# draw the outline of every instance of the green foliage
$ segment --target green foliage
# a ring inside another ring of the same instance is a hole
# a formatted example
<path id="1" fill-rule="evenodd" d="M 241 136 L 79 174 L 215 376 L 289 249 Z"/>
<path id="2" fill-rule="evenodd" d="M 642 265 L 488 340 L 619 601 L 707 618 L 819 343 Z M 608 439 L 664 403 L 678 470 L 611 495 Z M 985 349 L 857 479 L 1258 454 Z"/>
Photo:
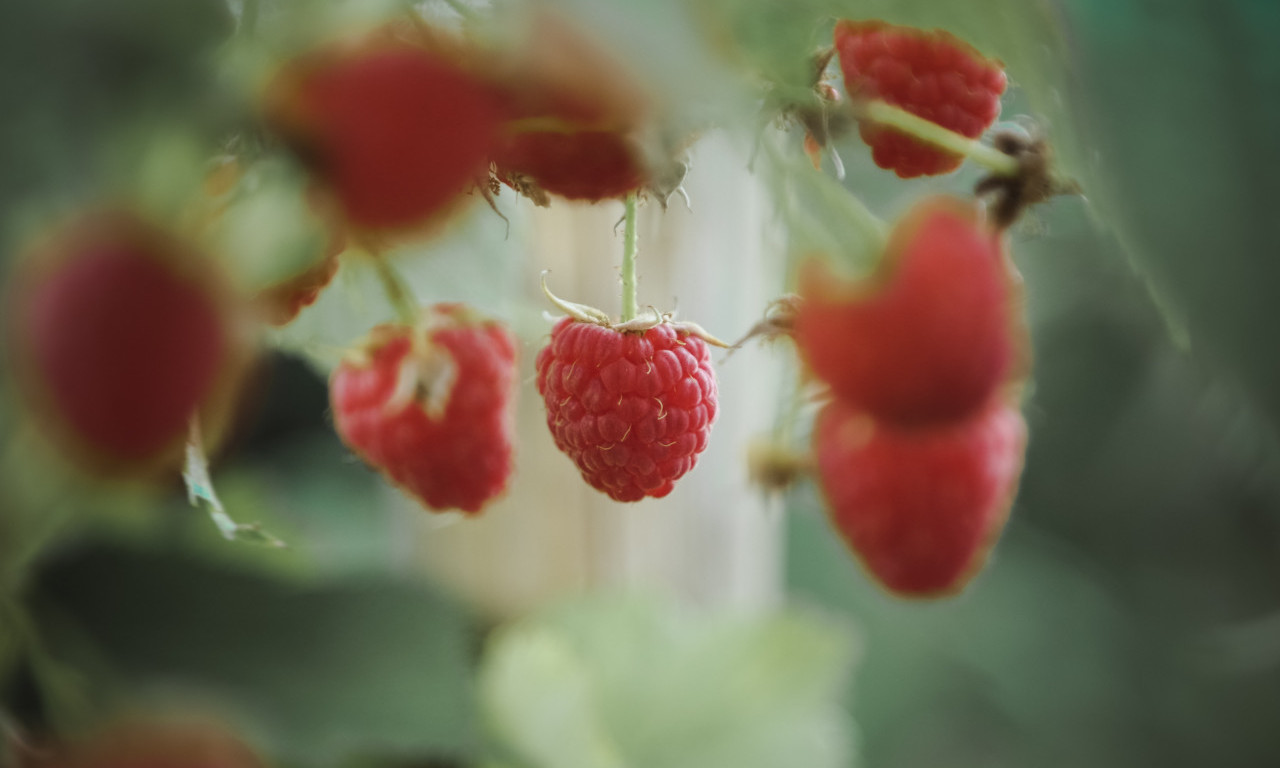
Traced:
<path id="1" fill-rule="evenodd" d="M 36 612 L 58 658 L 94 672 L 88 683 L 108 699 L 135 706 L 167 707 L 191 698 L 243 720 L 245 731 L 278 756 L 310 765 L 330 764 L 355 751 L 468 756 L 475 747 L 468 669 L 469 624 L 455 607 L 416 584 L 384 577 L 353 578 L 340 582 L 303 585 L 212 564 L 179 554 L 98 544 L 46 566 L 35 587 Z"/>
<path id="2" fill-rule="evenodd" d="M 786 763 L 821 768 L 850 765 L 851 753 L 849 726 L 837 702 L 853 658 L 855 643 L 845 628 L 826 620 L 795 612 L 757 619 L 713 614 L 696 614 L 656 600 L 598 598 L 566 606 L 504 628 L 489 642 L 479 685 L 484 714 L 499 747 L 520 765 L 532 768 L 620 768 L 627 765 L 659 768 L 768 768 Z"/>

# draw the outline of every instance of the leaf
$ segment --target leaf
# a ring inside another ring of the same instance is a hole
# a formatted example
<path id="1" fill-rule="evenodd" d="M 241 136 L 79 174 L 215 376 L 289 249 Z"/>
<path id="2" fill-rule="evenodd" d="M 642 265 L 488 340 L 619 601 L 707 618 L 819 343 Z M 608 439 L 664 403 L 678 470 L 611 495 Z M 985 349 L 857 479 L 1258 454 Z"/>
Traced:
<path id="1" fill-rule="evenodd" d="M 1274 286 L 1280 285 L 1280 262 L 1276 254 L 1275 200 L 1280 199 L 1280 150 L 1274 138 L 1280 133 L 1280 102 L 1269 96 L 1280 91 L 1280 52 L 1274 44 L 1274 31 L 1280 23 L 1280 4 L 1242 1 L 1215 3 L 1171 2 L 1155 7 L 1133 0 L 1089 0 L 1061 6 L 1073 42 L 1069 64 L 1079 82 L 1070 94 L 1072 124 L 1094 161 L 1088 170 L 1087 190 L 1099 217 L 1114 228 L 1170 309 L 1186 323 L 1193 351 L 1241 376 L 1254 400 L 1265 409 L 1273 428 L 1280 427 L 1280 353 L 1273 342 L 1279 326 L 1274 304 Z"/>
<path id="2" fill-rule="evenodd" d="M 654 768 L 759 768 L 793 764 L 815 768 L 849 765 L 850 749 L 848 722 L 836 702 L 853 658 L 854 643 L 842 626 L 792 612 L 761 619 L 689 613 L 658 601 L 600 598 L 574 604 L 507 628 L 489 644 L 481 671 L 481 704 L 499 744 L 533 766 L 615 765 Z M 569 739 L 548 738 L 557 733 L 575 734 Z"/>
<path id="3" fill-rule="evenodd" d="M 128 700 L 135 698 L 172 708 L 175 691 L 219 702 L 244 719 L 248 734 L 281 758 L 308 764 L 332 764 L 353 753 L 373 751 L 463 757 L 473 752 L 472 699 L 468 682 L 468 626 L 456 608 L 416 585 L 385 578 L 351 579 L 340 583 L 302 586 L 218 566 L 173 553 L 151 552 L 98 543 L 49 563 L 36 581 L 36 614 L 58 655 L 98 673 L 94 681 Z"/>

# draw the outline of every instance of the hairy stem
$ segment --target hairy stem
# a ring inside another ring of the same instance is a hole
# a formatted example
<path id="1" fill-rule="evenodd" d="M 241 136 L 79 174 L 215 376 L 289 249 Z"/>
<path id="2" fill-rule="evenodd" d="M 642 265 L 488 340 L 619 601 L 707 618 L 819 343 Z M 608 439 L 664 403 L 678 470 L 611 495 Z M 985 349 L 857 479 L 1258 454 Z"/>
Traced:
<path id="1" fill-rule="evenodd" d="M 621 267 L 622 291 L 621 322 L 625 323 L 635 318 L 637 311 L 636 259 L 638 247 L 638 238 L 636 229 L 637 207 L 637 197 L 634 192 L 627 195 L 625 206 L 624 249 Z"/>
<path id="2" fill-rule="evenodd" d="M 996 149 L 952 131 L 900 108 L 882 101 L 872 100 L 860 106 L 860 115 L 874 123 L 893 128 L 941 149 L 968 157 L 996 174 L 1007 176 L 1017 175 L 1020 167 L 1016 159 Z"/>

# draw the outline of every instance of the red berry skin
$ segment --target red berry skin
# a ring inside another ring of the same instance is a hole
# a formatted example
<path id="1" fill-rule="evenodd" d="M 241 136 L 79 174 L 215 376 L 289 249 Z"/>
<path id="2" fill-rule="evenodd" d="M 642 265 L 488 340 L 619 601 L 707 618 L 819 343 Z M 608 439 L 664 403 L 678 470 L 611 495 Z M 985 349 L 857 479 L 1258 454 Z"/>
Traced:
<path id="1" fill-rule="evenodd" d="M 593 202 L 621 197 L 640 188 L 648 179 L 638 149 L 622 131 L 582 130 L 570 132 L 544 131 L 519 132 L 510 137 L 494 159 L 500 179 L 514 173 L 530 178 L 544 191 L 569 199 Z"/>
<path id="2" fill-rule="evenodd" d="M 558 448 L 574 461 L 587 483 L 617 501 L 628 502 L 670 494 L 677 480 L 692 469 L 708 442 L 710 430 L 718 412 L 716 379 L 706 342 L 664 323 L 641 333 L 622 332 L 564 317 L 552 330 L 550 343 L 540 351 L 536 361 L 537 386 L 545 401 L 548 425 Z"/>
<path id="3" fill-rule="evenodd" d="M 1000 114 L 1000 97 L 1008 84 L 1001 61 L 987 58 L 969 44 L 942 30 L 924 30 L 877 21 L 843 21 L 836 24 L 834 38 L 848 93 L 855 99 L 879 99 L 969 138 L 978 138 Z M 960 167 L 964 157 L 934 148 L 894 129 L 881 128 L 865 120 L 860 123 L 860 135 L 872 149 L 876 164 L 904 178 L 948 173 Z"/>
<path id="4" fill-rule="evenodd" d="M 431 308 L 423 330 L 401 325 L 384 325 L 374 329 L 365 345 L 336 368 L 331 378 L 331 400 L 337 430 L 344 442 L 366 462 L 433 511 L 457 509 L 472 515 L 505 490 L 512 468 L 513 420 L 513 385 L 515 377 L 515 342 L 509 331 L 496 321 L 484 319 L 462 305 L 442 304 Z"/>
<path id="5" fill-rule="evenodd" d="M 800 355 L 814 374 L 830 385 L 834 394 L 878 420 L 904 427 L 928 426 L 961 421 L 982 408 L 1011 378 L 1017 378 L 1026 356 L 1026 330 L 1022 323 L 1020 282 L 1005 255 L 999 234 L 986 225 L 976 204 L 956 198 L 936 197 L 920 201 L 892 230 L 878 272 L 864 283 L 841 283 L 815 263 L 801 274 L 801 302 L 795 316 L 794 335 Z"/>
<path id="6" fill-rule="evenodd" d="M 284 69 L 267 93 L 267 118 L 337 197 L 349 224 L 361 230 L 395 230 L 419 226 L 448 207 L 483 174 L 497 139 L 502 113 L 490 89 L 447 57 L 414 45 L 386 43 L 353 50 L 317 53 Z"/>
<path id="7" fill-rule="evenodd" d="M 887 589 L 902 596 L 935 597 L 957 592 L 980 570 L 1005 521 L 1015 495 L 1025 452 L 1026 430 L 1020 413 L 1012 406 L 997 402 L 968 420 L 952 426 L 929 430 L 902 430 L 880 424 L 837 400 L 826 405 L 817 418 L 814 437 L 819 478 L 832 524 L 872 576 Z"/>
<path id="8" fill-rule="evenodd" d="M 71 455 L 89 468 L 111 474 L 141 473 L 179 454 L 190 420 L 232 366 L 233 356 L 224 306 L 201 256 L 165 232 L 126 212 L 100 212 L 85 216 L 63 228 L 30 259 L 14 280 L 15 291 L 10 298 L 12 345 L 17 354 L 19 377 L 46 432 Z"/>

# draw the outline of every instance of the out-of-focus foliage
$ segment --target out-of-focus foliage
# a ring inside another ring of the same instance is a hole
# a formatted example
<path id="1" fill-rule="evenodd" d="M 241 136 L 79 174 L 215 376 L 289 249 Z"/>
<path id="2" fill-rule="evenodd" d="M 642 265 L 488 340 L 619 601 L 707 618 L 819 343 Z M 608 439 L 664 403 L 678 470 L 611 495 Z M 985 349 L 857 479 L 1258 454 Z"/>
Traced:
<path id="1" fill-rule="evenodd" d="M 219 566 L 180 553 L 95 544 L 46 566 L 34 591 L 35 612 L 53 655 L 91 673 L 83 683 L 88 692 L 109 696 L 113 690 L 130 690 L 134 706 L 209 708 L 229 716 L 279 756 L 306 764 L 330 764 L 349 753 L 467 755 L 476 749 L 468 670 L 469 630 L 460 611 L 416 584 L 383 576 L 350 577 L 340 582 L 307 584 L 281 581 L 243 570 Z"/>
<path id="2" fill-rule="evenodd" d="M 533 768 L 619 768 L 638 764 L 655 768 L 762 768 L 793 763 L 821 768 L 851 765 L 850 727 L 838 701 L 853 658 L 854 640 L 847 630 L 834 623 L 795 612 L 757 620 L 714 613 L 699 615 L 656 600 L 599 597 L 521 621 L 498 632 L 490 642 L 479 677 L 484 716 L 498 746 L 514 766 Z"/>

